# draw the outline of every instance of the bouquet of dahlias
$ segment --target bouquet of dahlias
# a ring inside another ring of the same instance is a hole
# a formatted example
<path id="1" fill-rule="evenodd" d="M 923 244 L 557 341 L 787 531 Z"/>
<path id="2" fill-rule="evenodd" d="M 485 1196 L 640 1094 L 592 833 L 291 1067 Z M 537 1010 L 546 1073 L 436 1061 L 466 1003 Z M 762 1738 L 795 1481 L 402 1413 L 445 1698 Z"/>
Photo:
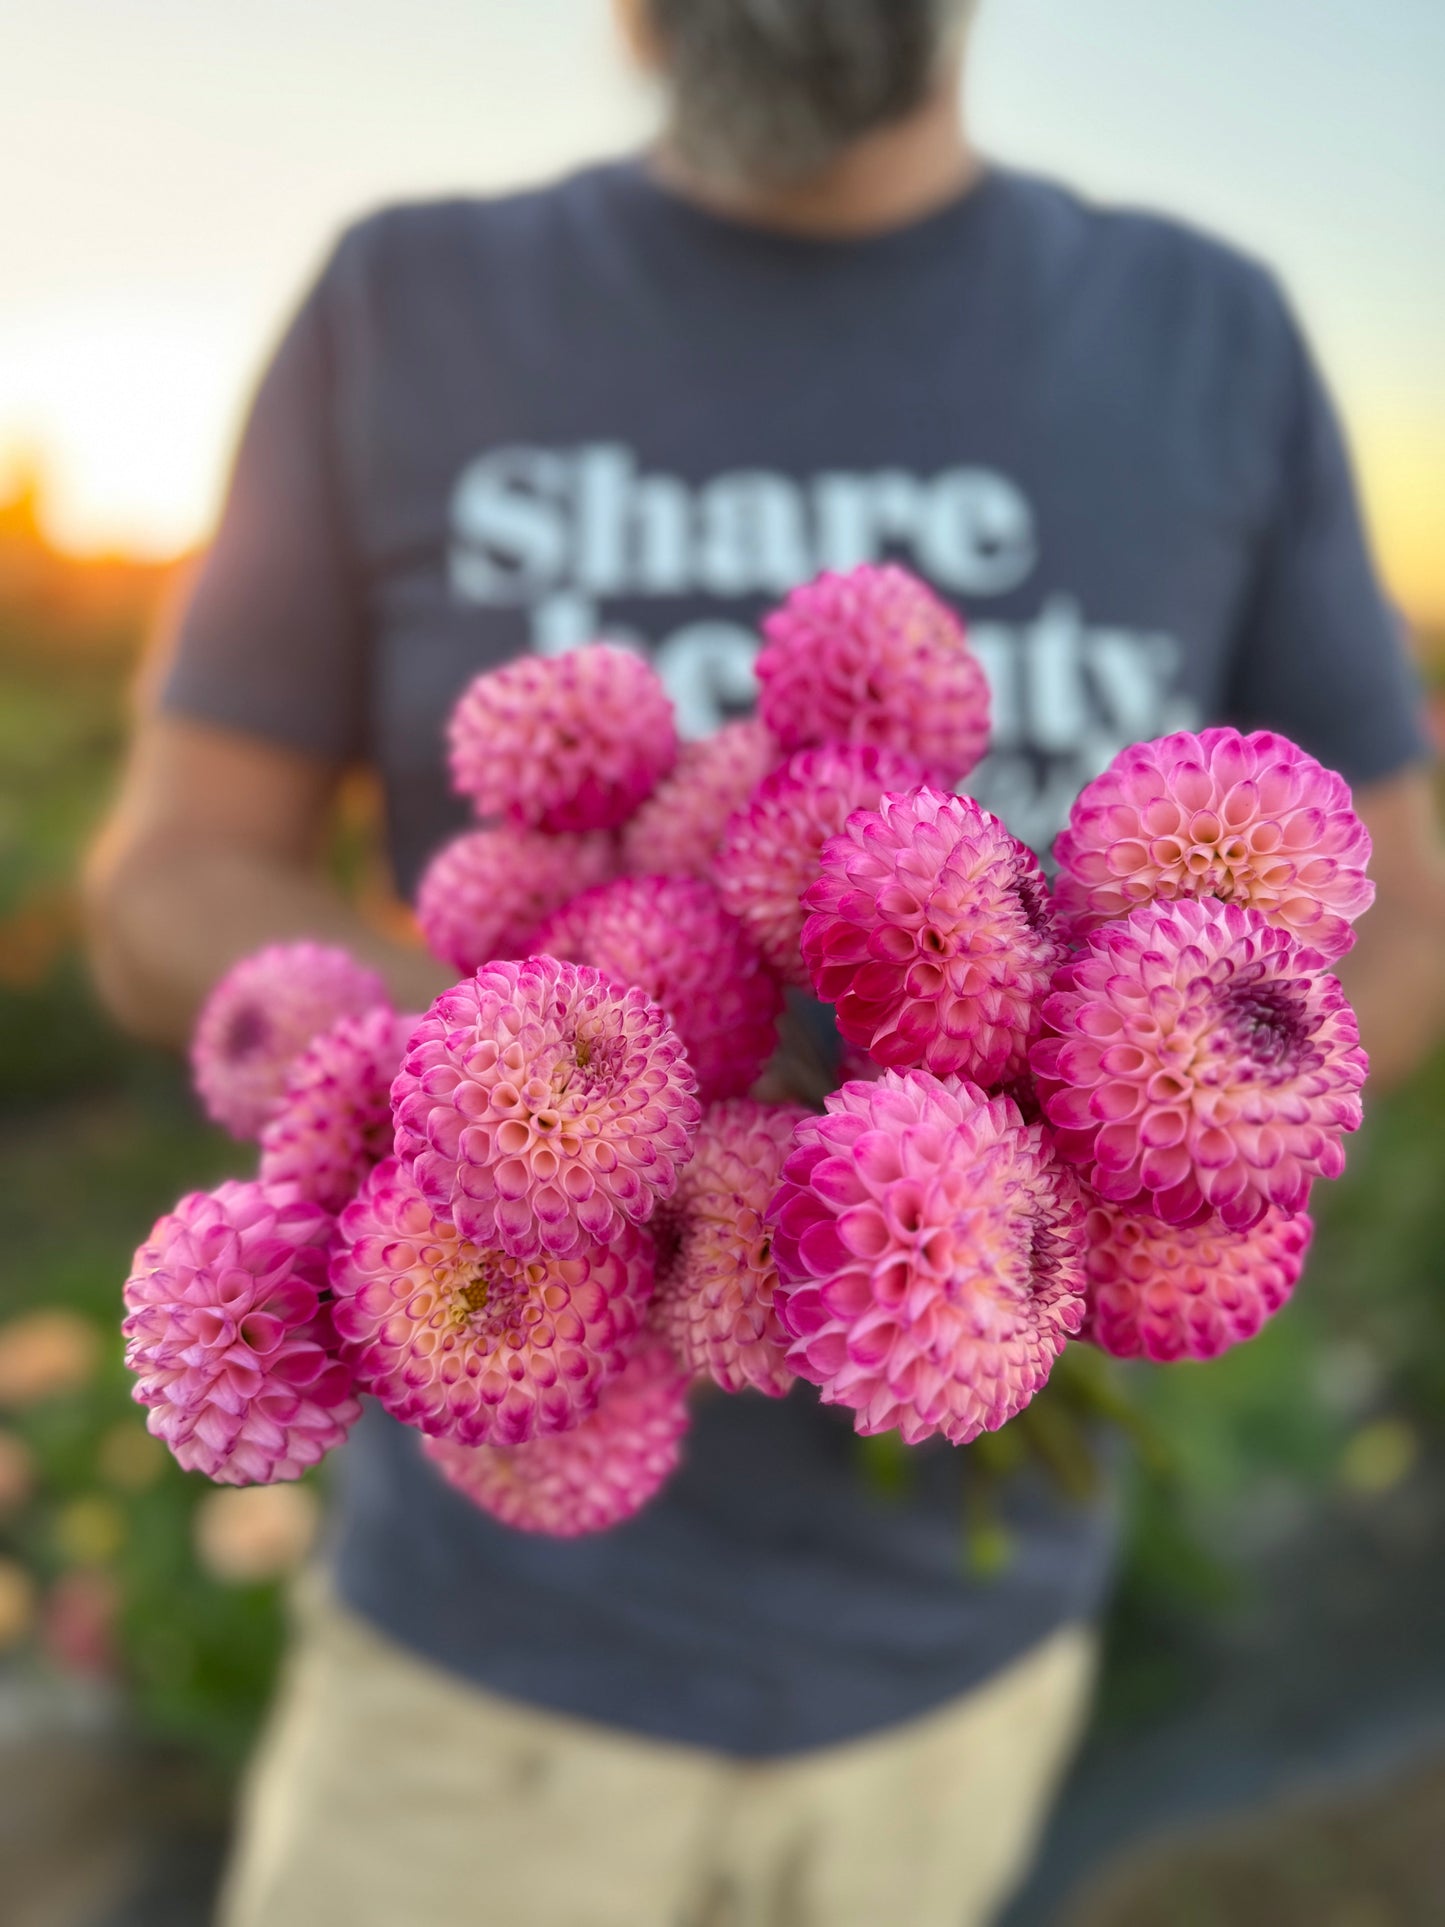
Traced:
<path id="1" fill-rule="evenodd" d="M 1343 782 L 1279 735 L 1217 728 L 1132 747 L 1082 793 L 1055 848 L 1056 876 L 960 787 L 988 747 L 988 689 L 958 617 L 901 568 L 820 577 L 765 622 L 758 717 L 681 746 L 661 683 L 638 655 L 604 644 L 483 674 L 463 693 L 448 727 L 452 779 L 479 821 L 434 858 L 416 898 L 422 932 L 461 979 L 420 1016 L 395 1013 L 379 980 L 342 952 L 306 943 L 268 949 L 236 966 L 210 996 L 194 1037 L 195 1082 L 212 1116 L 261 1147 L 257 1178 L 186 1197 L 141 1246 L 125 1289 L 127 1357 L 152 1429 L 187 1467 L 232 1484 L 294 1478 L 344 1438 L 366 1394 L 421 1434 L 439 1476 L 512 1527 L 563 1536 L 603 1530 L 639 1511 L 679 1463 L 694 1383 L 779 1398 L 800 1378 L 854 1413 L 857 1432 L 966 1443 L 1019 1415 L 1076 1338 L 1121 1357 L 1208 1358 L 1253 1335 L 1294 1290 L 1310 1240 L 1310 1185 L 1339 1174 L 1366 1070 L 1353 1014 L 1331 972 L 1369 900 L 1368 841 Z M 818 1111 L 757 1097 L 788 985 L 834 1007 L 847 1077 Z"/>

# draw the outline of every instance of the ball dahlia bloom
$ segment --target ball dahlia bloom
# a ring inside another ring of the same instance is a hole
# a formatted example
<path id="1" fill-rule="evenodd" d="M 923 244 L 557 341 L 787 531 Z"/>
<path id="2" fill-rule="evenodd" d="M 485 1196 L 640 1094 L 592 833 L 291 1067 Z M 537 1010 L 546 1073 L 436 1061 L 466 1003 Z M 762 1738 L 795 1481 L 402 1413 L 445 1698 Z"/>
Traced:
<path id="1" fill-rule="evenodd" d="M 1308 1216 L 1270 1211 L 1248 1231 L 1231 1231 L 1214 1217 L 1193 1228 L 1171 1226 L 1105 1204 L 1091 1209 L 1087 1222 L 1087 1313 L 1082 1335 L 1113 1356 L 1168 1362 L 1186 1358 L 1209 1359 L 1252 1337 L 1289 1299 L 1302 1272 L 1314 1229 Z"/>
<path id="2" fill-rule="evenodd" d="M 988 748 L 991 694 L 982 667 L 970 650 L 962 621 L 923 582 L 900 566 L 864 564 L 845 574 L 826 573 L 795 591 L 763 622 L 765 645 L 757 660 L 760 717 L 787 753 L 826 742 L 866 743 L 913 757 L 939 787 L 952 787 L 973 769 Z"/>
<path id="3" fill-rule="evenodd" d="M 905 795 L 885 797 L 876 810 L 856 812 L 822 850 L 819 877 L 803 894 L 802 954 L 819 998 L 835 1006 L 842 1038 L 883 1065 L 959 1074 L 990 1088 L 1022 1074 L 1042 1002 L 1064 951 L 1038 860 L 996 818 L 972 800 L 925 787 Z"/>
<path id="4" fill-rule="evenodd" d="M 358 1017 L 344 1017 L 314 1039 L 291 1066 L 280 1108 L 261 1131 L 259 1177 L 264 1184 L 293 1184 L 298 1195 L 335 1215 L 354 1195 L 370 1169 L 390 1152 L 394 1133 L 389 1092 L 417 1017 L 398 1015 L 385 1005 Z"/>
<path id="5" fill-rule="evenodd" d="M 768 1105 L 741 1098 L 713 1106 L 704 1116 L 694 1151 L 668 1215 L 676 1247 L 659 1277 L 652 1321 L 692 1372 L 709 1374 L 723 1390 L 736 1393 L 750 1387 L 777 1398 L 787 1393 L 795 1378 L 784 1357 L 789 1343 L 773 1307 L 778 1276 L 766 1214 L 797 1127 L 808 1114 L 799 1107 Z"/>
<path id="6" fill-rule="evenodd" d="M 239 961 L 219 981 L 201 1009 L 190 1048 L 193 1080 L 207 1113 L 239 1139 L 255 1138 L 279 1105 L 292 1061 L 318 1033 L 344 1015 L 358 1015 L 387 1000 L 387 987 L 378 973 L 359 964 L 344 949 L 308 942 L 272 945 Z"/>
<path id="7" fill-rule="evenodd" d="M 1059 870 L 1055 895 L 1061 914 L 1084 932 L 1149 900 L 1209 897 L 1250 907 L 1334 961 L 1353 945 L 1352 924 L 1373 901 L 1374 890 L 1365 873 L 1371 850 L 1369 834 L 1354 812 L 1346 782 L 1279 734 L 1219 727 L 1196 734 L 1182 732 L 1125 749 L 1080 795 L 1054 848 Z"/>
<path id="8" fill-rule="evenodd" d="M 470 1240 L 422 1196 L 406 1169 L 393 1157 L 378 1165 L 338 1222 L 330 1270 L 336 1325 L 361 1388 L 373 1394 L 390 1414 L 428 1434 L 468 1444 L 515 1444 L 577 1425 L 593 1409 L 602 1385 L 621 1371 L 653 1290 L 655 1257 L 651 1235 L 625 1225 L 609 1244 L 583 1247 L 570 1256 L 518 1259 Z"/>
<path id="9" fill-rule="evenodd" d="M 686 1400 L 687 1378 L 664 1343 L 644 1339 L 619 1375 L 604 1388 L 594 1412 L 573 1429 L 517 1446 L 464 1446 L 451 1439 L 428 1439 L 423 1449 L 449 1483 L 484 1511 L 515 1529 L 563 1539 L 607 1530 L 635 1515 L 656 1495 L 676 1469 L 690 1419 Z"/>
<path id="10" fill-rule="evenodd" d="M 639 989 L 617 987 L 597 969 L 544 956 L 489 965 L 439 998 L 416 1028 L 392 1090 L 396 1150 L 428 1201 L 474 1243 L 522 1258 L 577 1255 L 590 1243 L 618 1238 L 626 1224 L 644 1222 L 673 1191 L 700 1119 L 695 1078 L 672 1020 Z"/>
<path id="11" fill-rule="evenodd" d="M 747 804 L 730 819 L 713 870 L 724 907 L 739 919 L 768 964 L 784 981 L 806 989 L 810 983 L 799 944 L 805 916 L 800 896 L 816 877 L 823 844 L 840 832 L 854 810 L 876 808 L 886 792 L 912 790 L 926 779 L 919 763 L 897 752 L 861 744 L 841 744 L 801 751 L 764 779 Z"/>
<path id="12" fill-rule="evenodd" d="M 454 789 L 470 798 L 481 818 L 498 817 L 551 832 L 581 832 L 612 829 L 624 822 L 672 768 L 679 750 L 672 706 L 654 669 L 638 655 L 620 646 L 598 643 L 555 657 L 524 656 L 477 677 L 458 701 L 449 723 L 450 766 Z"/>
<path id="13" fill-rule="evenodd" d="M 800 1123 L 770 1214 L 780 1281 L 774 1304 L 792 1342 L 787 1362 L 820 1389 L 823 1401 L 851 1407 L 862 1435 L 896 1429 L 909 1445 L 939 1433 L 957 1445 L 1004 1424 L 1030 1402 L 1083 1317 L 1083 1203 L 1076 1184 L 1052 1157 L 1040 1126 L 1027 1126 L 1009 1098 L 988 1096 L 962 1080 L 889 1070 L 872 1084 L 846 1085 L 827 1100 L 827 1115 Z"/>
<path id="14" fill-rule="evenodd" d="M 1030 1053 L 1040 1096 L 1060 1152 L 1076 1164 L 1099 1197 L 1177 1226 L 1198 1223 L 1216 1212 L 1230 1230 L 1248 1230 L 1272 1207 L 1289 1215 L 1303 1210 L 1313 1179 L 1338 1177 L 1344 1165 L 1342 1137 L 1361 1123 L 1361 1090 L 1367 1067 L 1353 1012 L 1321 956 L 1251 910 L 1204 899 L 1143 907 L 1095 932 L 1080 955 L 1060 971 L 1043 1009 L 1045 1031 Z"/>
<path id="15" fill-rule="evenodd" d="M 336 1339 L 324 1293 L 332 1218 L 318 1207 L 260 1183 L 230 1181 L 210 1193 L 189 1193 L 158 1223 L 136 1254 L 124 1288 L 126 1363 L 138 1380 L 132 1396 L 148 1409 L 147 1425 L 183 1466 L 226 1485 L 261 1484 L 296 1478 L 341 1442 L 360 1412 L 349 1370 L 338 1360 Z"/>
<path id="16" fill-rule="evenodd" d="M 471 974 L 488 961 L 524 956 L 539 925 L 569 898 L 613 875 L 616 858 L 612 839 L 603 833 L 558 835 L 505 825 L 465 833 L 443 847 L 429 863 L 418 888 L 415 912 L 431 952 L 463 974 Z"/>
<path id="17" fill-rule="evenodd" d="M 623 866 L 632 873 L 708 877 L 729 817 L 746 803 L 761 780 L 781 760 L 781 752 L 766 728 L 754 718 L 729 722 L 707 738 L 682 744 L 674 771 L 662 781 L 622 830 Z"/>
<path id="18" fill-rule="evenodd" d="M 531 946 L 536 952 L 596 967 L 619 986 L 636 985 L 671 1017 L 696 1076 L 702 1102 L 746 1092 L 774 1050 L 782 992 L 738 922 L 725 911 L 713 886 L 697 878 L 649 876 L 622 878 L 583 893 L 545 922 Z"/>

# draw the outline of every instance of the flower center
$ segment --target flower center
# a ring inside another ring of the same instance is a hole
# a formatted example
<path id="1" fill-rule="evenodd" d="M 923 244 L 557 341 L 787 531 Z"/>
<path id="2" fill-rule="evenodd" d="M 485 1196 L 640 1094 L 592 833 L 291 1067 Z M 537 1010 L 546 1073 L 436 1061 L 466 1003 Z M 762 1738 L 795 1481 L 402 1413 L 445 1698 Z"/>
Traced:
<path id="1" fill-rule="evenodd" d="M 458 1294 L 459 1299 L 469 1315 L 480 1314 L 486 1309 L 489 1297 L 490 1285 L 487 1274 L 479 1267 L 472 1277 L 460 1290 Z"/>
<path id="2" fill-rule="evenodd" d="M 1222 999 L 1221 1016 L 1231 1044 L 1253 1064 L 1265 1070 L 1290 1073 L 1299 1068 L 1310 1034 L 1302 988 L 1278 983 L 1239 985 L 1228 990 Z"/>
<path id="3" fill-rule="evenodd" d="M 1047 897 L 1035 877 L 1025 870 L 1015 878 L 1015 891 L 1029 929 L 1037 937 L 1048 937 L 1053 935 Z"/>
<path id="4" fill-rule="evenodd" d="M 226 1056 L 233 1061 L 252 1055 L 263 1045 L 269 1034 L 270 1027 L 262 1010 L 254 1005 L 246 1005 L 234 1014 L 226 1032 L 224 1046 Z"/>

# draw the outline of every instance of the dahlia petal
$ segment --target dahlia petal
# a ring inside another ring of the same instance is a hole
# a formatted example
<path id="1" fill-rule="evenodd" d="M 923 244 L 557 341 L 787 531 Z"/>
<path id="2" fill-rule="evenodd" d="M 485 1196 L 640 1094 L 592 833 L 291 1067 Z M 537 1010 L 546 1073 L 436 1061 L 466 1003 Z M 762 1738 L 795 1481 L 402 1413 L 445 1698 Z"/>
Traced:
<path id="1" fill-rule="evenodd" d="M 149 1409 L 148 1428 L 167 1443 L 183 1466 L 226 1484 L 288 1479 L 341 1442 L 360 1412 L 348 1372 L 335 1361 L 335 1334 L 320 1297 L 332 1224 L 330 1215 L 279 1187 L 228 1181 L 209 1194 L 191 1193 L 156 1225 L 137 1253 L 124 1289 L 126 1361 L 137 1380 L 133 1396 Z M 177 1373 L 173 1361 L 183 1353 L 187 1366 Z"/>

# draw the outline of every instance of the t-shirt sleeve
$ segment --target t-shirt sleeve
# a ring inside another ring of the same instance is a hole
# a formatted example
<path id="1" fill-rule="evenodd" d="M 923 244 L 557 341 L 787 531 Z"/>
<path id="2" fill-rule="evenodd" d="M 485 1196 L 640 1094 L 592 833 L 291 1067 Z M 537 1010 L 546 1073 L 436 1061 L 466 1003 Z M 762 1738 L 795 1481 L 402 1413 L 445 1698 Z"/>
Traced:
<path id="1" fill-rule="evenodd" d="M 1281 304 L 1288 388 L 1278 466 L 1279 486 L 1237 646 L 1229 707 L 1232 720 L 1244 727 L 1268 727 L 1283 732 L 1354 784 L 1378 780 L 1429 754 L 1419 686 L 1406 646 L 1404 624 L 1382 589 L 1369 549 L 1345 443 L 1334 408 L 1300 332 Z"/>
<path id="2" fill-rule="evenodd" d="M 365 731 L 364 616 L 361 576 L 348 528 L 338 422 L 341 403 L 329 276 L 323 275 L 296 313 L 260 383 L 241 436 L 217 533 L 167 635 L 159 701 L 163 710 L 251 734 L 330 759 L 347 760 L 363 752 Z"/>

